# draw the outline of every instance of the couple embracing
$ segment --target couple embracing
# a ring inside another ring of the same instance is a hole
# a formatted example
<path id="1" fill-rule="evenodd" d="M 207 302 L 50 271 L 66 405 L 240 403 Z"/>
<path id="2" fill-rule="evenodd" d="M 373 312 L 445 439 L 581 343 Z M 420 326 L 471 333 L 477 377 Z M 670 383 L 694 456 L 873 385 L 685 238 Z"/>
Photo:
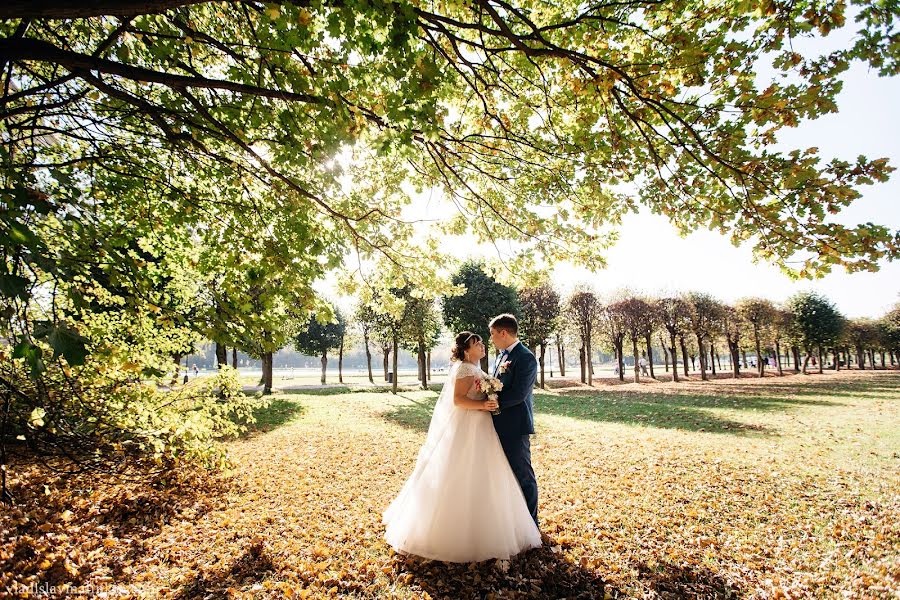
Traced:
<path id="1" fill-rule="evenodd" d="M 485 374 L 478 365 L 487 352 L 484 341 L 474 333 L 462 332 L 456 338 L 449 375 L 436 404 L 425 442 L 419 453 L 414 471 L 383 515 L 387 542 L 399 552 L 424 558 L 449 562 L 473 562 L 491 559 L 506 559 L 528 549 L 542 546 L 537 517 L 537 484 L 531 464 L 529 436 L 534 433 L 532 390 L 536 380 L 537 364 L 535 357 L 518 339 L 518 323 L 513 315 L 500 315 L 490 322 L 491 342 L 500 352 L 489 374 Z M 483 392 L 500 387 L 496 395 Z"/>

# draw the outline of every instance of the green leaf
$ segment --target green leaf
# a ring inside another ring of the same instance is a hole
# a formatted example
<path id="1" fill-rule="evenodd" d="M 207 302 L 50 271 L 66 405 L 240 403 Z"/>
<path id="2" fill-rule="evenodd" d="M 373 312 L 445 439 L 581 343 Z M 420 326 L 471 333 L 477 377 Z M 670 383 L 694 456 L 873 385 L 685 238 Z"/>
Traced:
<path id="1" fill-rule="evenodd" d="M 87 339 L 80 335 L 78 332 L 63 326 L 64 327 L 57 327 L 50 335 L 48 339 L 49 344 L 53 347 L 56 356 L 62 355 L 71 366 L 80 365 L 84 364 L 86 356 L 90 353 L 87 348 Z"/>
<path id="2" fill-rule="evenodd" d="M 35 323 L 34 336 L 40 339 L 45 339 L 54 350 L 54 358 L 62 355 L 71 366 L 84 364 L 86 357 L 89 353 L 87 346 L 88 340 L 71 327 L 65 323 L 58 324 L 46 321 Z"/>
<path id="3" fill-rule="evenodd" d="M 21 276 L 4 273 L 0 275 L 0 294 L 9 298 L 19 298 L 23 300 L 27 299 L 29 295 L 27 289 L 29 284 L 29 280 Z"/>
<path id="4" fill-rule="evenodd" d="M 23 224 L 15 221 L 12 221 L 6 224 L 8 229 L 7 237 L 13 245 L 33 244 L 37 242 L 37 238 L 29 228 Z"/>

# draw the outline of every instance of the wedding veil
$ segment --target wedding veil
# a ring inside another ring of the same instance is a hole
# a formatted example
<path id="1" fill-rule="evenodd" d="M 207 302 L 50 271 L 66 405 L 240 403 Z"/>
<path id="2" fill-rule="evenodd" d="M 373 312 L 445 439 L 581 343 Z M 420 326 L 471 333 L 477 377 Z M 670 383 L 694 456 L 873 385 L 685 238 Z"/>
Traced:
<path id="1" fill-rule="evenodd" d="M 435 405 L 425 442 L 419 452 L 419 460 L 430 455 L 447 430 L 448 425 L 455 408 L 453 399 L 456 376 L 461 365 L 460 361 L 452 361 L 445 383 Z"/>

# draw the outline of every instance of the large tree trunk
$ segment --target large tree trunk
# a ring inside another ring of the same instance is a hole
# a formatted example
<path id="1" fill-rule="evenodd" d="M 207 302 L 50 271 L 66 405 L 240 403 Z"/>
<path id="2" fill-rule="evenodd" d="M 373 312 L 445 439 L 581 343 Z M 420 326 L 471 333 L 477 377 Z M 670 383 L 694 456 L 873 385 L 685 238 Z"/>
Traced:
<path id="1" fill-rule="evenodd" d="M 581 383 L 587 384 L 587 375 L 585 353 L 585 348 L 583 343 L 579 350 L 580 371 L 581 377 Z"/>
<path id="2" fill-rule="evenodd" d="M 634 383 L 640 383 L 639 356 L 638 352 L 637 337 L 631 336 L 632 343 L 633 349 L 634 371 Z"/>
<path id="3" fill-rule="evenodd" d="M 858 368 L 861 370 L 865 370 L 865 353 L 863 347 L 857 344 L 856 348 L 857 360 Z"/>
<path id="4" fill-rule="evenodd" d="M 321 370 L 320 383 L 324 385 L 326 382 L 327 357 L 327 352 L 323 352 L 320 360 L 321 364 Z"/>
<path id="5" fill-rule="evenodd" d="M 372 369 L 372 358 L 370 349 L 369 344 L 369 340 L 368 331 L 364 329 L 364 344 L 366 356 L 369 382 L 374 384 L 374 381 Z"/>
<path id="6" fill-rule="evenodd" d="M 683 335 L 680 338 L 680 345 L 682 354 L 683 368 L 684 373 L 685 377 L 689 377 L 688 353 L 685 341 Z"/>
<path id="7" fill-rule="evenodd" d="M 745 369 L 749 368 L 747 359 L 746 354 L 746 350 L 742 348 L 741 351 L 742 366 Z"/>
<path id="8" fill-rule="evenodd" d="M 383 363 L 383 378 L 386 383 L 389 379 L 389 367 L 390 347 L 388 346 L 382 345 Z"/>
<path id="9" fill-rule="evenodd" d="M 839 350 L 835 348 L 836 349 L 832 349 L 833 359 L 833 370 L 840 371 L 840 361 L 841 359 Z"/>
<path id="10" fill-rule="evenodd" d="M 780 344 L 779 340 L 776 340 L 775 345 L 776 360 L 777 370 L 779 376 L 783 376 L 783 371 L 781 359 L 781 353 Z"/>
<path id="11" fill-rule="evenodd" d="M 615 349 L 617 353 L 617 357 L 619 370 L 619 380 L 624 382 L 624 354 L 623 356 L 624 348 L 624 339 L 621 339 L 614 343 Z"/>
<path id="12" fill-rule="evenodd" d="M 757 365 L 758 375 L 760 378 L 764 377 L 764 361 L 762 360 L 761 347 L 759 337 L 759 333 L 758 326 L 754 324 L 753 331 L 754 329 L 754 339 L 757 361 Z"/>
<path id="13" fill-rule="evenodd" d="M 820 345 L 818 348 L 818 370 L 819 374 L 823 374 L 824 370 L 823 365 L 824 354 L 823 349 Z"/>
<path id="14" fill-rule="evenodd" d="M 273 389 L 273 352 L 268 352 L 263 355 L 263 375 L 264 385 L 263 394 L 266 395 L 271 394 Z"/>
<path id="15" fill-rule="evenodd" d="M 227 366 L 227 347 L 223 344 L 216 342 L 215 345 L 215 352 L 217 364 L 218 367 Z"/>
<path id="16" fill-rule="evenodd" d="M 733 341 L 729 339 L 727 342 L 729 347 L 729 353 L 731 358 L 733 377 L 737 379 L 740 378 L 740 366 L 739 345 L 739 341 Z"/>
<path id="17" fill-rule="evenodd" d="M 802 373 L 804 374 L 808 374 L 808 365 L 811 358 L 811 350 L 807 348 L 806 353 L 806 354 L 803 361 L 802 369 Z"/>
<path id="18" fill-rule="evenodd" d="M 342 369 L 343 356 L 344 346 L 344 336 L 341 336 L 341 339 L 339 349 L 339 360 L 338 364 L 339 376 L 339 383 L 343 384 Z"/>
<path id="19" fill-rule="evenodd" d="M 679 382 L 679 378 L 677 360 L 677 351 L 676 338 L 675 334 L 670 334 L 670 341 L 671 345 L 670 349 L 670 353 L 672 357 L 672 364 L 673 382 Z"/>
<path id="20" fill-rule="evenodd" d="M 656 379 L 654 371 L 654 364 L 652 350 L 651 334 L 647 333 L 645 342 L 647 349 L 647 354 L 649 366 L 650 375 L 652 379 Z"/>
<path id="21" fill-rule="evenodd" d="M 706 368 L 706 359 L 704 346 L 702 338 L 700 335 L 696 335 L 698 346 L 698 351 L 700 363 L 701 377 L 702 381 L 707 381 L 708 379 Z"/>
<path id="22" fill-rule="evenodd" d="M 587 341 L 587 346 L 585 351 L 587 362 L 587 369 L 588 385 L 593 387 L 593 376 L 592 351 L 589 337 Z"/>
<path id="23" fill-rule="evenodd" d="M 884 351 L 880 351 L 880 356 L 882 369 L 886 369 L 885 353 Z"/>
<path id="24" fill-rule="evenodd" d="M 660 332 L 659 336 L 659 340 L 661 344 L 661 347 L 663 350 L 665 365 L 665 369 L 668 374 L 669 370 L 669 351 L 666 345 L 664 336 Z"/>
<path id="25" fill-rule="evenodd" d="M 392 393 L 396 395 L 398 387 L 398 368 L 397 370 L 398 357 L 399 341 L 395 334 L 393 338 L 392 357 L 392 371 L 393 375 L 392 388 Z"/>
<path id="26" fill-rule="evenodd" d="M 791 348 L 791 352 L 793 356 L 794 368 L 794 373 L 800 372 L 801 368 L 800 363 L 800 350 L 798 346 L 794 345 Z"/>
<path id="27" fill-rule="evenodd" d="M 431 352 L 429 349 L 426 355 L 426 369 L 427 371 L 426 376 L 429 381 L 432 379 L 431 358 Z"/>
<path id="28" fill-rule="evenodd" d="M 184 355 L 180 354 L 174 354 L 173 357 L 174 366 L 172 380 L 171 378 L 170 386 L 176 385 L 180 376 L 181 366 L 180 362 Z"/>
<path id="29" fill-rule="evenodd" d="M 560 376 L 565 378 L 565 356 L 564 347 L 562 343 L 557 343 L 557 347 L 558 357 Z"/>
<path id="30" fill-rule="evenodd" d="M 714 377 L 716 374 L 716 368 L 715 361 L 716 355 L 712 340 L 710 343 L 710 359 L 711 373 Z"/>
<path id="31" fill-rule="evenodd" d="M 232 367 L 237 370 L 238 364 L 238 360 L 237 356 L 238 356 L 237 348 L 233 346 L 232 351 Z"/>
<path id="32" fill-rule="evenodd" d="M 423 390 L 428 390 L 427 373 L 426 354 L 424 340 L 420 338 L 418 346 L 419 377 Z"/>
<path id="33" fill-rule="evenodd" d="M 543 343 L 539 345 L 540 351 L 539 357 L 540 371 L 540 387 L 545 390 L 545 352 L 546 344 Z"/>

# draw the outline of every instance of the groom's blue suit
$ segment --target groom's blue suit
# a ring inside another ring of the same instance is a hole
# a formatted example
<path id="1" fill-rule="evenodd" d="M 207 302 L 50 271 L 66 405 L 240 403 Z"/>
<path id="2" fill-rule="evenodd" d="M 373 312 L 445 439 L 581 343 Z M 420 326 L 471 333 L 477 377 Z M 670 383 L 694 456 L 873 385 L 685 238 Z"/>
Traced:
<path id="1" fill-rule="evenodd" d="M 530 435 L 534 433 L 533 404 L 533 390 L 537 375 L 537 362 L 532 352 L 520 342 L 506 355 L 501 354 L 495 362 L 493 373 L 504 385 L 499 394 L 500 415 L 493 415 L 493 422 L 505 454 L 524 494 L 528 508 L 536 524 L 538 523 L 537 513 L 538 493 L 536 478 L 531 464 L 530 443 Z M 499 372 L 500 365 L 508 361 L 508 366 L 504 372 Z"/>

